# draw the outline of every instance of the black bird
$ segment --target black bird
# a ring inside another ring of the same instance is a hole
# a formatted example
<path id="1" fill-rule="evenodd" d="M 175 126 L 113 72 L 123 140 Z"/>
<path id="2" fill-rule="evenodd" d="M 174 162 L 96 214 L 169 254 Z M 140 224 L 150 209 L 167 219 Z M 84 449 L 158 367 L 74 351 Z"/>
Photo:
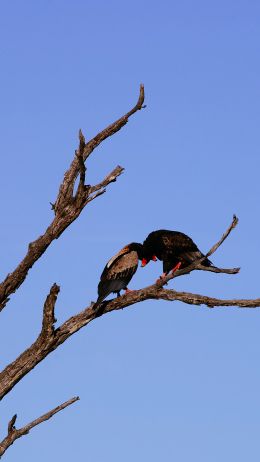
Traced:
<path id="1" fill-rule="evenodd" d="M 142 266 L 144 266 L 151 260 L 156 260 L 156 257 L 163 262 L 163 273 L 162 277 L 165 277 L 170 271 L 174 272 L 181 267 L 184 268 L 190 265 L 194 261 L 201 258 L 204 256 L 190 237 L 181 232 L 166 230 L 157 230 L 149 234 L 143 243 L 143 251 Z M 213 266 L 209 259 L 205 257 L 201 264 L 206 267 Z"/>
<path id="2" fill-rule="evenodd" d="M 100 303 L 111 293 L 117 293 L 117 296 L 120 296 L 120 290 L 125 289 L 127 294 L 128 290 L 127 286 L 138 268 L 138 260 L 143 258 L 142 248 L 142 244 L 136 243 L 130 243 L 122 249 L 108 261 L 101 275 L 99 284 L 98 285 L 98 298 L 93 308 L 97 308 Z"/>

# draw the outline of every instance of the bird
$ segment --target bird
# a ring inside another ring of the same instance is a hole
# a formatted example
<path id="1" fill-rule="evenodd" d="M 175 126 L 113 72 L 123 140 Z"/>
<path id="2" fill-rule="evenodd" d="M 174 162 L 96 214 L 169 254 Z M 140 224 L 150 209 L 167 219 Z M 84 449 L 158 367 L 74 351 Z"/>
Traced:
<path id="1" fill-rule="evenodd" d="M 161 229 L 161 230 L 154 231 L 149 234 L 144 241 L 142 250 L 143 254 L 142 262 L 141 266 L 144 267 L 149 261 L 158 259 L 163 262 L 163 273 L 160 278 L 164 278 L 170 271 L 174 272 L 181 267 L 181 268 L 185 268 L 195 261 L 204 257 L 203 253 L 198 248 L 191 238 L 182 232 Z M 206 267 L 213 266 L 211 262 L 206 256 L 205 259 L 201 261 L 201 265 Z"/>
<path id="2" fill-rule="evenodd" d="M 94 309 L 98 308 L 102 301 L 111 293 L 115 293 L 120 297 L 120 291 L 124 289 L 127 293 L 131 291 L 127 287 L 129 283 L 136 271 L 138 266 L 138 260 L 143 258 L 142 248 L 142 244 L 133 242 L 124 247 L 108 261 L 101 275 L 99 284 L 98 285 L 98 297 L 96 302 L 93 307 Z"/>

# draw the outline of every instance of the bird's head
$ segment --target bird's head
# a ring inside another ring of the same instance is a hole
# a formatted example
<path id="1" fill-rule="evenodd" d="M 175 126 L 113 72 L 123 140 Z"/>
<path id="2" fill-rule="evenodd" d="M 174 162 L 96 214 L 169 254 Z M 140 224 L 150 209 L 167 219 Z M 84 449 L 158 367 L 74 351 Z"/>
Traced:
<path id="1" fill-rule="evenodd" d="M 154 255 L 145 255 L 142 259 L 141 267 L 143 267 L 147 265 L 151 260 L 155 262 L 157 261 L 157 257 Z"/>
<path id="2" fill-rule="evenodd" d="M 138 256 L 138 259 L 141 260 L 141 267 L 143 267 L 147 265 L 151 260 L 156 261 L 157 261 L 157 257 L 149 252 L 150 251 L 147 252 L 142 244 L 134 242 L 133 242 L 124 247 L 124 249 L 122 249 L 122 253 L 127 253 L 132 251 L 136 251 Z"/>
<path id="3" fill-rule="evenodd" d="M 154 247 L 148 240 L 148 243 L 146 238 L 142 246 L 142 251 L 143 255 L 142 256 L 142 260 L 141 267 L 143 267 L 147 265 L 151 260 L 155 262 L 157 261 L 157 257 L 154 251 Z"/>
<path id="4" fill-rule="evenodd" d="M 141 260 L 143 259 L 143 245 L 139 243 L 134 242 L 129 244 L 124 248 L 127 249 L 127 252 L 134 251 L 136 251 L 138 256 L 138 259 Z"/>

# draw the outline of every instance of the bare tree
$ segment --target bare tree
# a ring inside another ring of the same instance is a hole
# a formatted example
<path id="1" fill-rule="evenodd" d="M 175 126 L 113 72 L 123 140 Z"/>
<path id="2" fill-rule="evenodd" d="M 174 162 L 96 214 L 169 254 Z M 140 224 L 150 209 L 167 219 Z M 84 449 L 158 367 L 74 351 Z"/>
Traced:
<path id="1" fill-rule="evenodd" d="M 189 273 L 195 270 L 200 270 L 235 274 L 239 272 L 239 268 L 224 269 L 202 266 L 201 259 L 193 263 L 185 269 L 180 269 L 154 284 L 142 289 L 134 291 L 115 299 L 103 302 L 98 312 L 93 309 L 93 303 L 67 320 L 63 324 L 56 327 L 55 310 L 55 305 L 60 289 L 57 284 L 53 284 L 43 306 L 42 327 L 40 332 L 33 344 L 24 351 L 0 373 L 0 399 L 7 395 L 14 386 L 40 362 L 76 332 L 98 317 L 112 311 L 125 308 L 148 299 L 179 301 L 191 305 L 205 305 L 211 308 L 216 307 L 230 306 L 248 308 L 260 307 L 260 299 L 238 299 L 224 300 L 203 295 L 172 290 L 163 288 L 169 280 Z M 89 156 L 100 143 L 120 130 L 128 121 L 131 116 L 144 107 L 144 88 L 141 84 L 139 97 L 135 106 L 128 112 L 87 142 L 80 130 L 79 135 L 79 145 L 73 160 L 62 181 L 55 203 L 51 204 L 54 214 L 54 218 L 42 235 L 29 244 L 27 253 L 12 273 L 8 274 L 0 286 L 0 311 L 6 307 L 10 297 L 21 285 L 25 280 L 31 267 L 44 253 L 52 242 L 59 237 L 72 222 L 76 220 L 87 204 L 106 192 L 106 187 L 117 180 L 124 169 L 119 165 L 99 183 L 95 185 L 85 185 L 85 178 L 86 169 L 85 164 Z M 49 419 L 55 414 L 77 401 L 79 397 L 74 397 L 19 429 L 15 429 L 16 415 L 13 416 L 8 424 L 7 436 L 0 443 L 0 457 L 13 444 L 15 440 L 28 433 L 35 426 Z M 234 216 L 231 224 L 221 238 L 209 251 L 206 255 L 207 257 L 213 254 L 237 225 L 238 219 Z M 74 187 L 78 178 L 78 186 Z"/>

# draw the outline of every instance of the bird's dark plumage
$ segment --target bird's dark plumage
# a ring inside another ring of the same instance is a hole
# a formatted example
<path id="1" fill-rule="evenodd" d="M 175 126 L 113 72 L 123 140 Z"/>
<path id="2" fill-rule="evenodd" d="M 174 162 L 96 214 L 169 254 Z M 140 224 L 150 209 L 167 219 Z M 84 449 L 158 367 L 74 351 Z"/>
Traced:
<path id="1" fill-rule="evenodd" d="M 122 289 L 127 290 L 127 286 L 130 281 L 135 273 L 137 269 L 138 265 L 138 259 L 142 259 L 142 245 L 138 243 L 130 243 L 122 249 L 108 261 L 101 275 L 99 284 L 98 285 L 98 297 L 97 301 L 94 306 L 95 308 L 111 293 L 115 293 L 119 296 Z"/>
<path id="2" fill-rule="evenodd" d="M 150 233 L 143 243 L 143 266 L 156 256 L 158 259 L 163 261 L 163 272 L 166 274 L 173 270 L 181 262 L 181 268 L 189 266 L 194 261 L 203 257 L 204 256 L 190 237 L 181 232 L 166 230 L 159 230 Z M 200 263 L 205 266 L 211 266 L 211 262 L 206 258 Z"/>

